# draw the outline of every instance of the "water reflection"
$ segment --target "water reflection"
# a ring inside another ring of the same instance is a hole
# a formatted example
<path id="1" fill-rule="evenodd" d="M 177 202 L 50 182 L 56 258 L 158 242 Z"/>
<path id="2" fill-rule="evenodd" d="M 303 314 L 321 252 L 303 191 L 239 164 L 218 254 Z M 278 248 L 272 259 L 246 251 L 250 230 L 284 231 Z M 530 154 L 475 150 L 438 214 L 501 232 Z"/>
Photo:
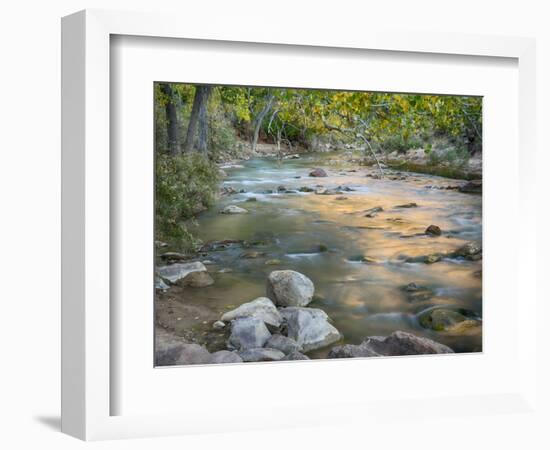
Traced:
<path id="1" fill-rule="evenodd" d="M 480 351 L 482 336 L 453 336 L 426 330 L 420 326 L 415 314 L 431 305 L 453 305 L 471 310 L 481 316 L 481 278 L 474 273 L 481 271 L 481 261 L 464 261 L 446 258 L 435 264 L 403 262 L 408 257 L 451 252 L 467 241 L 481 241 L 481 197 L 446 189 L 427 189 L 426 185 L 447 184 L 451 181 L 432 176 L 413 174 L 399 180 L 366 178 L 366 168 L 355 171 L 324 165 L 323 161 L 308 159 L 285 161 L 282 166 L 276 160 L 258 159 L 246 162 L 243 169 L 225 170 L 230 174 L 224 183 L 242 193 L 222 198 L 216 207 L 200 216 L 192 231 L 205 242 L 232 239 L 255 242 L 254 249 L 262 253 L 258 258 L 242 259 L 243 248 L 237 245 L 218 251 L 209 252 L 205 257 L 214 263 L 208 268 L 216 282 L 213 286 L 198 289 L 186 288 L 181 299 L 187 303 L 207 306 L 218 314 L 264 294 L 266 276 L 274 269 L 292 269 L 306 274 L 315 283 L 316 297 L 311 305 L 324 309 L 344 336 L 344 342 L 357 344 L 370 335 L 387 335 L 396 330 L 412 331 L 449 345 L 457 351 Z M 413 281 L 434 293 L 429 298 L 412 301 L 402 288 Z M 237 204 L 250 212 L 243 215 L 222 215 L 217 212 L 228 204 Z M 298 190 L 304 187 L 315 189 L 318 185 L 343 191 L 338 195 L 322 195 Z M 312 178 L 307 175 L 312 167 L 324 167 L 330 175 L 326 178 Z M 439 226 L 443 232 L 442 236 L 432 237 L 422 234 L 430 223 Z M 380 206 L 383 210 L 365 218 L 364 211 Z M 324 357 L 329 349 L 312 352 L 311 357 Z M 280 266 L 265 265 L 266 260 L 280 260 Z M 415 202 L 418 207 L 401 207 Z M 293 192 L 284 192 L 280 186 Z M 248 201 L 253 196 L 257 201 Z"/>

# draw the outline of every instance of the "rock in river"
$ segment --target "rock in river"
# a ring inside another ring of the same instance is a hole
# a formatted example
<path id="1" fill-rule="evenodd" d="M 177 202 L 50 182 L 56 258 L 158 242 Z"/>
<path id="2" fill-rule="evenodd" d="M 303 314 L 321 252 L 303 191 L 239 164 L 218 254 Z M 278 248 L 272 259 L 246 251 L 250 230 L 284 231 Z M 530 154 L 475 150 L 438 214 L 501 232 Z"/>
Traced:
<path id="1" fill-rule="evenodd" d="M 285 355 L 280 351 L 275 349 L 267 348 L 253 348 L 239 352 L 239 356 L 241 357 L 244 362 L 249 362 L 272 361 L 277 361 L 283 359 Z"/>
<path id="2" fill-rule="evenodd" d="M 433 225 L 430 225 L 426 228 L 425 233 L 426 235 L 435 236 L 439 236 L 443 233 L 442 232 L 439 226 L 435 225 L 431 224 Z"/>
<path id="3" fill-rule="evenodd" d="M 266 290 L 266 294 L 277 306 L 306 306 L 311 302 L 314 294 L 314 286 L 311 280 L 304 275 L 298 272 L 290 270 L 280 270 L 271 272 L 268 277 Z"/>
<path id="4" fill-rule="evenodd" d="M 173 284 L 177 284 L 182 286 L 201 287 L 208 286 L 214 283 L 213 279 L 209 275 L 206 268 L 203 263 L 196 261 L 198 262 L 186 263 L 180 263 L 159 267 L 158 272 L 161 277 Z"/>
<path id="5" fill-rule="evenodd" d="M 288 337 L 279 334 L 275 334 L 265 343 L 266 347 L 271 348 L 282 351 L 286 355 L 290 354 L 294 352 L 299 352 L 303 349 L 296 341 Z"/>
<path id="6" fill-rule="evenodd" d="M 321 168 L 317 168 L 313 170 L 309 173 L 310 178 L 311 177 L 327 177 L 327 174 L 325 170 Z"/>
<path id="7" fill-rule="evenodd" d="M 329 323 L 327 314 L 322 310 L 315 308 L 293 307 L 287 307 L 280 310 L 281 314 L 286 322 L 288 337 L 295 340 L 302 348 L 306 352 L 332 344 L 340 339 L 341 335 L 337 329 Z"/>
<path id="8" fill-rule="evenodd" d="M 263 347 L 271 335 L 264 322 L 256 317 L 244 317 L 232 321 L 231 328 L 231 334 L 229 338 L 228 345 L 229 349 L 235 349 L 244 350 Z"/>
<path id="9" fill-rule="evenodd" d="M 368 338 L 359 345 L 346 345 L 334 347 L 329 354 L 328 358 L 348 358 L 361 357 L 384 356 L 394 356 L 413 355 L 454 353 L 452 349 L 444 345 L 430 339 L 414 335 L 414 334 L 402 331 L 396 331 L 386 337 L 373 336 Z"/>
<path id="10" fill-rule="evenodd" d="M 482 193 L 482 180 L 472 180 L 459 187 L 459 191 L 465 193 Z"/>
<path id="11" fill-rule="evenodd" d="M 481 326 L 481 322 L 475 318 L 473 313 L 462 309 L 438 308 L 432 308 L 419 314 L 418 318 L 421 325 L 425 328 L 431 329 L 435 331 L 440 331 L 455 334 L 460 334 L 471 333 L 475 331 L 474 329 Z"/>
<path id="12" fill-rule="evenodd" d="M 254 317 L 261 320 L 266 324 L 276 327 L 280 326 L 282 321 L 282 317 L 278 310 L 270 299 L 265 297 L 259 297 L 259 298 L 244 304 L 233 310 L 229 311 L 222 315 L 221 320 L 225 322 L 244 317 Z"/>
<path id="13" fill-rule="evenodd" d="M 481 259 L 482 249 L 481 244 L 474 242 L 468 242 L 453 252 L 451 256 L 456 257 L 462 257 L 469 260 L 476 260 Z"/>
<path id="14" fill-rule="evenodd" d="M 219 212 L 222 214 L 245 214 L 249 211 L 243 208 L 242 208 L 235 205 L 229 205 Z"/>

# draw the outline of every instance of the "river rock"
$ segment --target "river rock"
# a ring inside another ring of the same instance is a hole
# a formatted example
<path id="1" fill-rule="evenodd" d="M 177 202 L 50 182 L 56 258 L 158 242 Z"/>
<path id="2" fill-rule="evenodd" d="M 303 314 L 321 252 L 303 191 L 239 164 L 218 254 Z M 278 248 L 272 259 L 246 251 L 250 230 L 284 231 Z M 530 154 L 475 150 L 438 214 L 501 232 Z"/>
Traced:
<path id="1" fill-rule="evenodd" d="M 315 194 L 318 195 L 325 195 L 329 192 L 327 188 L 320 186 L 322 187 L 317 187 L 315 190 Z"/>
<path id="2" fill-rule="evenodd" d="M 161 277 L 173 284 L 177 284 L 182 286 L 201 287 L 209 286 L 215 282 L 209 275 L 205 266 L 201 262 L 195 261 L 197 262 L 185 263 L 180 263 L 159 267 L 158 272 Z"/>
<path id="3" fill-rule="evenodd" d="M 265 252 L 253 251 L 246 251 L 242 253 L 241 252 L 240 258 L 247 259 L 255 259 L 260 257 L 265 256 Z"/>
<path id="4" fill-rule="evenodd" d="M 275 334 L 266 342 L 265 347 L 271 348 L 282 351 L 286 355 L 290 354 L 294 352 L 299 352 L 303 349 L 296 341 L 288 337 L 279 334 Z"/>
<path id="5" fill-rule="evenodd" d="M 226 325 L 223 321 L 219 320 L 213 323 L 213 328 L 217 330 L 220 330 L 226 327 L 224 326 Z"/>
<path id="6" fill-rule="evenodd" d="M 232 187 L 230 186 L 224 186 L 220 188 L 220 194 L 221 196 L 225 196 L 234 195 L 238 193 L 238 191 Z"/>
<path id="7" fill-rule="evenodd" d="M 313 170 L 309 173 L 310 178 L 311 177 L 327 177 L 327 174 L 325 170 L 321 168 L 317 168 Z"/>
<path id="8" fill-rule="evenodd" d="M 482 248 L 481 244 L 474 242 L 468 242 L 453 252 L 451 256 L 456 257 L 462 257 L 466 259 L 473 260 L 477 260 L 481 258 Z"/>
<path id="9" fill-rule="evenodd" d="M 359 345 L 345 344 L 347 345 L 336 346 L 332 348 L 328 355 L 328 358 L 351 358 L 368 357 L 372 357 L 381 356 L 381 354 L 376 352 L 371 346 L 370 340 L 374 338 L 369 338 Z"/>
<path id="10" fill-rule="evenodd" d="M 469 315 L 467 311 L 458 310 L 447 308 L 434 308 L 427 311 L 421 312 L 418 317 L 420 324 L 425 328 L 431 329 L 435 331 L 452 332 L 456 333 L 478 324 L 481 325 L 481 322 L 473 319 Z M 468 324 L 459 326 L 460 323 L 468 321 Z"/>
<path id="11" fill-rule="evenodd" d="M 235 349 L 244 350 L 263 347 L 271 335 L 264 322 L 256 317 L 244 317 L 233 320 L 231 324 L 231 334 L 229 338 L 228 345 L 229 349 Z"/>
<path id="12" fill-rule="evenodd" d="M 250 362 L 273 361 L 279 361 L 285 357 L 284 353 L 278 350 L 269 348 L 252 348 L 239 352 L 239 356 L 241 357 L 244 362 Z"/>
<path id="13" fill-rule="evenodd" d="M 399 205 L 396 205 L 395 208 L 413 208 L 418 207 L 417 203 L 413 202 L 408 203 Z"/>
<path id="14" fill-rule="evenodd" d="M 426 235 L 435 236 L 439 236 L 443 233 L 442 232 L 439 226 L 435 225 L 431 224 L 433 225 L 430 225 L 426 228 L 425 233 Z"/>
<path id="15" fill-rule="evenodd" d="M 440 261 L 443 259 L 444 255 L 440 253 L 433 253 L 435 254 L 423 255 L 414 257 L 410 257 L 405 260 L 406 262 L 413 263 L 419 263 L 432 264 Z"/>
<path id="16" fill-rule="evenodd" d="M 359 345 L 346 345 L 334 347 L 329 354 L 328 358 L 345 358 L 364 357 L 387 356 L 422 355 L 423 354 L 437 354 L 454 353 L 454 351 L 449 347 L 427 338 L 417 336 L 411 333 L 400 331 L 396 331 L 386 337 L 373 336 L 368 338 Z"/>
<path id="17" fill-rule="evenodd" d="M 161 260 L 162 259 L 169 262 L 182 261 L 187 259 L 186 255 L 176 252 L 166 252 L 160 255 Z"/>
<path id="18" fill-rule="evenodd" d="M 222 350 L 211 354 L 211 363 L 215 364 L 232 363 L 242 363 L 243 359 L 238 355 L 238 353 L 225 350 Z"/>
<path id="19" fill-rule="evenodd" d="M 383 209 L 381 206 L 377 206 L 364 211 L 363 212 L 365 213 L 365 217 L 372 218 L 376 217 L 376 216 L 378 213 L 383 211 Z"/>
<path id="20" fill-rule="evenodd" d="M 160 290 L 166 290 L 170 287 L 169 286 L 161 277 L 157 276 L 155 278 L 155 289 Z"/>
<path id="21" fill-rule="evenodd" d="M 211 355 L 206 348 L 198 344 L 192 343 L 181 343 L 179 344 L 169 345 L 159 349 L 157 345 L 156 356 L 156 364 L 161 366 L 166 365 L 182 365 L 209 364 L 212 360 Z"/>
<path id="22" fill-rule="evenodd" d="M 281 265 L 282 263 L 282 261 L 278 259 L 267 259 L 264 264 L 267 265 Z"/>
<path id="23" fill-rule="evenodd" d="M 327 314 L 322 310 L 315 308 L 293 307 L 287 307 L 280 310 L 281 314 L 285 321 L 288 337 L 294 339 L 302 348 L 306 352 L 332 344 L 340 339 L 341 335 L 337 329 L 329 323 Z"/>
<path id="24" fill-rule="evenodd" d="M 225 322 L 244 317 L 254 317 L 259 319 L 269 326 L 279 327 L 282 321 L 282 317 L 278 310 L 270 299 L 265 297 L 259 297 L 259 298 L 244 304 L 233 310 L 229 311 L 222 315 L 221 320 Z"/>
<path id="25" fill-rule="evenodd" d="M 299 192 L 314 192 L 315 190 L 315 189 L 305 186 L 303 186 L 299 188 Z"/>
<path id="26" fill-rule="evenodd" d="M 268 298 L 272 299 L 275 304 L 279 306 L 306 306 L 311 302 L 314 294 L 314 286 L 312 281 L 304 275 L 298 272 L 290 270 L 281 270 L 271 272 L 268 277 L 266 290 L 266 294 Z"/>
<path id="27" fill-rule="evenodd" d="M 450 347 L 424 337 L 420 337 L 408 332 L 400 331 L 396 331 L 381 342 L 373 341 L 373 347 L 382 350 L 383 354 L 389 356 L 411 355 L 428 354 L 434 354 L 455 353 Z"/>
<path id="28" fill-rule="evenodd" d="M 286 355 L 281 360 L 287 361 L 300 360 L 309 360 L 310 358 L 302 353 L 296 351 Z"/>
<path id="29" fill-rule="evenodd" d="M 481 194 L 482 192 L 482 180 L 472 180 L 459 187 L 458 191 L 465 193 L 472 193 Z"/>
<path id="30" fill-rule="evenodd" d="M 229 205 L 219 212 L 222 214 L 245 214 L 249 211 L 245 209 L 235 205 Z"/>

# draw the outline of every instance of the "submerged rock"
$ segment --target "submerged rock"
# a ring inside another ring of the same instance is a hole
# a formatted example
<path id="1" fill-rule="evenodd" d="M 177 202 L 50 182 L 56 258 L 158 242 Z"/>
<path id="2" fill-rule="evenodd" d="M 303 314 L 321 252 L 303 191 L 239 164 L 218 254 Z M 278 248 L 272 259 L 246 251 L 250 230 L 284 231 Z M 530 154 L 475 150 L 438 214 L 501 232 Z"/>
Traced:
<path id="1" fill-rule="evenodd" d="M 278 350 L 270 348 L 252 348 L 239 352 L 239 356 L 241 357 L 244 362 L 250 362 L 273 361 L 278 361 L 284 358 L 285 354 Z"/>
<path id="2" fill-rule="evenodd" d="M 451 256 L 456 257 L 462 257 L 466 259 L 472 260 L 476 260 L 481 259 L 482 251 L 482 247 L 480 243 L 472 242 L 468 242 L 453 252 Z"/>
<path id="3" fill-rule="evenodd" d="M 310 178 L 311 177 L 327 177 L 327 174 L 325 170 L 321 168 L 317 168 L 313 170 L 309 173 Z"/>
<path id="4" fill-rule="evenodd" d="M 247 259 L 255 259 L 260 257 L 265 256 L 265 252 L 253 251 L 244 251 L 240 256 L 240 258 Z"/>
<path id="5" fill-rule="evenodd" d="M 267 259 L 264 264 L 267 265 L 278 265 L 282 264 L 282 261 L 278 259 Z"/>
<path id="6" fill-rule="evenodd" d="M 252 301 L 241 305 L 237 308 L 222 315 L 221 320 L 227 322 L 238 318 L 247 317 L 254 317 L 269 325 L 276 327 L 280 326 L 282 321 L 282 317 L 278 310 L 270 299 L 265 297 L 260 297 Z"/>
<path id="7" fill-rule="evenodd" d="M 376 217 L 376 216 L 378 213 L 383 211 L 383 209 L 381 206 L 377 206 L 364 211 L 363 212 L 365 213 L 365 217 L 372 218 Z"/>
<path id="8" fill-rule="evenodd" d="M 302 348 L 295 340 L 285 336 L 279 334 L 275 334 L 265 343 L 266 347 L 271 348 L 282 351 L 286 355 L 290 354 L 294 352 L 301 352 Z"/>
<path id="9" fill-rule="evenodd" d="M 473 180 L 466 183 L 458 188 L 459 191 L 465 193 L 477 193 L 481 194 L 482 192 L 482 180 Z"/>
<path id="10" fill-rule="evenodd" d="M 222 214 L 245 214 L 249 211 L 243 208 L 242 208 L 235 205 L 229 205 L 219 212 Z"/>
<path id="11" fill-rule="evenodd" d="M 182 286 L 201 287 L 209 286 L 215 282 L 208 273 L 206 268 L 203 263 L 196 261 L 198 262 L 186 263 L 180 263 L 159 267 L 158 272 L 161 277 L 173 284 L 177 284 Z"/>
<path id="12" fill-rule="evenodd" d="M 315 190 L 315 189 L 305 186 L 299 188 L 299 192 L 314 192 Z"/>
<path id="13" fill-rule="evenodd" d="M 264 322 L 256 317 L 244 317 L 233 320 L 231 326 L 231 334 L 229 338 L 228 345 L 229 349 L 234 349 L 245 350 L 253 348 L 262 348 L 271 335 Z"/>
<path id="14" fill-rule="evenodd" d="M 464 331 L 481 325 L 480 321 L 475 319 L 473 313 L 462 309 L 440 308 L 434 308 L 427 311 L 421 312 L 418 316 L 419 323 L 425 328 L 431 329 L 435 331 L 457 333 L 459 334 Z"/>
<path id="15" fill-rule="evenodd" d="M 432 264 L 440 261 L 443 259 L 444 255 L 440 253 L 433 253 L 435 254 L 423 255 L 414 257 L 410 257 L 405 260 L 406 262 L 413 263 L 419 263 Z"/>
<path id="16" fill-rule="evenodd" d="M 341 335 L 339 331 L 329 323 L 327 314 L 322 310 L 315 308 L 293 307 L 287 307 L 280 310 L 281 314 L 285 321 L 288 337 L 295 340 L 302 348 L 306 352 L 329 345 L 341 339 Z"/>
<path id="17" fill-rule="evenodd" d="M 454 351 L 449 347 L 427 338 L 417 336 L 411 333 L 400 331 L 397 331 L 386 337 L 373 336 L 368 338 L 359 345 L 349 345 L 337 346 L 332 349 L 328 356 L 330 358 L 344 358 L 365 357 L 388 356 L 420 355 L 425 354 L 437 354 L 454 353 Z"/>
<path id="18" fill-rule="evenodd" d="M 409 203 L 398 205 L 396 205 L 395 208 L 413 208 L 418 207 L 417 203 L 411 202 Z"/>
<path id="19" fill-rule="evenodd" d="M 277 306 L 305 306 L 311 302 L 314 294 L 314 286 L 311 280 L 304 275 L 298 272 L 290 270 L 280 270 L 271 272 L 268 277 L 266 290 L 266 294 Z"/>

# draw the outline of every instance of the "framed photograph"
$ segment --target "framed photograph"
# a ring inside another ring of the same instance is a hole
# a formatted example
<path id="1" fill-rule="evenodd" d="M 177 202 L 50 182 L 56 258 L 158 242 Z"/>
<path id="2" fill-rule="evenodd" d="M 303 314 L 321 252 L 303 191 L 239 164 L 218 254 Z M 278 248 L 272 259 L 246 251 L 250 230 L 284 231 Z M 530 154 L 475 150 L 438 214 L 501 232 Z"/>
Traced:
<path id="1" fill-rule="evenodd" d="M 532 410 L 536 392 L 536 354 L 520 343 L 536 340 L 530 318 L 536 306 L 533 236 L 529 178 L 534 164 L 534 43 L 529 39 L 441 34 L 362 32 L 329 37 L 322 33 L 236 32 L 230 24 L 208 31 L 165 15 L 85 11 L 63 18 L 63 248 L 62 431 L 85 440 L 255 429 L 377 419 L 398 402 L 411 414 L 429 417 L 424 405 L 433 405 L 441 416 L 470 416 L 473 401 L 478 414 L 492 415 L 506 409 L 519 414 Z"/>

